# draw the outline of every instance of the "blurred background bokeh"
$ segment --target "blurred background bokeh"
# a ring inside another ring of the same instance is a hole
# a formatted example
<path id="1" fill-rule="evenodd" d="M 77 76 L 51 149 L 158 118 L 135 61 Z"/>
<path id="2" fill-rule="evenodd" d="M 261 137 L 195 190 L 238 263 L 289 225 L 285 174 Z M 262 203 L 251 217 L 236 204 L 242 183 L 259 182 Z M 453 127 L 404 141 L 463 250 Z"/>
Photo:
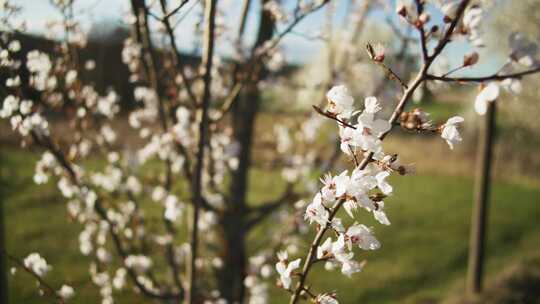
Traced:
<path id="1" fill-rule="evenodd" d="M 348 279 L 336 272 L 313 276 L 316 286 L 338 286 L 343 303 L 461 303 L 465 281 L 478 137 L 482 117 L 474 112 L 473 104 L 479 89 L 477 85 L 456 83 L 424 86 L 411 105 L 429 112 L 433 120 L 442 122 L 454 114 L 465 117 L 463 144 L 451 151 L 438 136 L 412 134 L 401 131 L 393 132 L 385 142 L 385 151 L 399 151 L 401 160 L 416 165 L 416 174 L 409 177 L 392 177 L 395 195 L 386 200 L 386 209 L 393 222 L 389 227 L 376 226 L 377 237 L 384 244 L 379 251 L 364 253 L 368 263 L 363 273 Z M 347 84 L 359 105 L 366 96 L 377 95 L 389 113 L 398 89 L 367 57 L 364 47 L 367 42 L 381 42 L 386 48 L 387 63 L 406 79 L 416 71 L 419 48 L 412 35 L 393 13 L 394 1 L 380 1 L 361 10 L 364 1 L 342 0 L 306 18 L 282 43 L 281 54 L 263 88 L 262 109 L 256 124 L 251 187 L 248 194 L 254 201 L 263 201 L 281 193 L 284 183 L 280 169 L 270 170 L 264 165 L 277 146 L 274 125 L 279 124 L 293 129 L 312 112 L 311 105 L 320 104 L 330 84 Z M 540 303 L 540 91 L 539 76 L 534 75 L 523 80 L 523 92 L 518 95 L 503 93 L 498 103 L 496 143 L 494 147 L 493 180 L 490 199 L 487 248 L 486 291 L 478 303 Z M 55 267 L 50 277 L 52 282 L 68 281 L 77 289 L 77 296 L 69 303 L 98 303 L 99 296 L 88 275 L 88 257 L 79 255 L 78 231 L 67 228 L 71 221 L 55 184 L 37 185 L 33 182 L 34 167 L 41 153 L 34 149 L 22 149 L 20 140 L 6 121 L 0 121 L 0 188 L 5 215 L 6 249 L 19 257 L 38 250 Z M 80 75 L 85 81 L 94 83 L 98 92 L 104 94 L 113 86 L 121 98 L 121 113 L 134 107 L 133 86 L 129 79 L 129 70 L 122 62 L 122 48 L 131 31 L 123 19 L 124 1 L 78 0 L 75 11 L 88 35 L 87 47 L 80 54 L 81 60 L 95 60 L 95 68 Z M 485 47 L 479 51 L 480 63 L 455 74 L 468 76 L 489 75 L 503 65 L 509 52 L 507 38 L 511 32 L 520 31 L 532 41 L 540 41 L 540 0 L 486 1 Z M 47 30 L 47 20 L 57 18 L 49 0 L 19 0 L 13 2 L 23 7 L 19 19 L 28 22 L 28 32 L 17 37 L 25 50 L 38 49 L 48 53 L 57 43 Z M 196 67 L 200 59 L 197 17 L 201 10 L 197 3 L 182 23 L 186 30 L 178 35 L 185 64 Z M 21 273 L 9 277 L 10 303 L 40 303 L 34 284 Z M 317 150 L 328 156 L 333 150 L 336 133 L 334 123 L 326 121 L 317 136 Z M 240 0 L 223 0 L 222 26 L 236 26 Z M 438 65 L 456 66 L 471 46 L 459 41 L 445 52 L 446 61 Z M 127 118 L 121 114 L 115 123 L 122 146 L 138 146 L 137 138 L 125 127 Z M 353 50 L 344 40 L 350 39 L 350 29 L 359 17 L 346 14 L 353 9 L 367 15 L 355 33 Z M 234 62 L 234 48 L 224 43 L 217 47 L 222 61 Z M 61 118 L 51 117 L 51 128 L 59 134 L 72 132 Z M 252 247 L 263 246 L 256 241 L 272 225 L 271 220 L 252 232 Z M 271 287 L 271 303 L 285 303 L 287 295 Z M 141 298 L 121 294 L 116 299 L 118 303 L 143 303 Z M 334 173 L 346 168 L 347 160 L 340 159 Z M 254 33 L 248 29 L 247 41 L 253 40 Z M 254 1 L 253 10 L 258 10 L 259 1 Z M 256 24 L 258 20 L 251 18 L 247 24 Z"/>

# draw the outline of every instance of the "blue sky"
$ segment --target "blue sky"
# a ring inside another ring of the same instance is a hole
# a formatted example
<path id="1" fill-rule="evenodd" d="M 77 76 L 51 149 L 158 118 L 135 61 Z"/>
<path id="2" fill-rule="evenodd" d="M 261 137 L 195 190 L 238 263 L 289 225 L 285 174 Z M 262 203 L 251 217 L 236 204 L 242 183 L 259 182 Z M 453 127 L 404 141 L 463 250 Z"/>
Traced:
<path id="1" fill-rule="evenodd" d="M 128 0 L 75 0 L 75 14 L 87 29 L 92 23 L 105 21 L 122 23 L 122 18 L 128 6 Z M 52 18 L 59 19 L 60 15 L 51 5 L 49 0 L 12 0 L 12 2 L 23 7 L 23 11 L 20 17 L 28 22 L 29 30 L 34 33 L 42 33 L 46 25 L 46 21 Z M 322 42 L 310 40 L 298 35 L 288 35 L 282 42 L 282 46 L 288 59 L 294 62 L 307 62 L 313 59 L 321 50 L 323 46 Z M 324 8 L 304 19 L 294 30 L 301 33 L 312 33 L 316 30 L 320 30 L 325 21 L 325 13 Z M 237 28 L 241 0 L 220 0 L 221 5 L 227 6 L 223 17 L 226 25 L 233 29 Z M 480 64 L 473 69 L 455 74 L 476 75 L 495 71 L 503 59 L 499 56 L 488 60 L 481 60 Z M 453 60 L 449 61 L 452 66 L 459 65 L 463 54 L 471 48 L 465 43 L 456 43 L 447 52 Z M 192 50 L 195 44 L 195 38 L 192 30 L 178 32 L 178 40 L 183 50 Z M 334 21 L 341 23 L 348 7 L 347 3 L 354 0 L 337 0 Z M 182 26 L 191 29 L 198 19 L 200 12 L 198 4 L 182 22 Z M 257 21 L 254 13 L 250 15 L 253 17 L 248 20 L 246 37 L 248 42 L 254 39 Z M 375 10 L 370 13 L 369 18 L 373 20 L 382 20 L 383 12 Z M 223 54 L 230 53 L 231 49 L 229 45 L 218 45 L 218 50 Z M 259 10 L 259 1 L 253 0 L 251 10 Z M 179 16 L 188 9 L 193 4 L 189 3 L 181 10 Z M 432 11 L 433 19 L 441 18 L 440 13 Z M 174 0 L 171 0 L 171 7 L 175 7 Z M 284 1 L 289 4 L 297 1 Z M 393 16 L 395 22 L 398 16 Z M 158 16 L 160 11 L 155 11 Z"/>

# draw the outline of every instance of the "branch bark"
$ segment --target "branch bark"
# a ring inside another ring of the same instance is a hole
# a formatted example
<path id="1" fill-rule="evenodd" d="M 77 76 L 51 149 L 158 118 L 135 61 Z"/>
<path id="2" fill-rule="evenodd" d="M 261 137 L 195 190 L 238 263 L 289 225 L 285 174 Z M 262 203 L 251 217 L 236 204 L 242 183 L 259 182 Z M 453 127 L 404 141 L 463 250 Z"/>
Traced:
<path id="1" fill-rule="evenodd" d="M 199 126 L 199 141 L 194 174 L 193 189 L 193 208 L 191 234 L 191 253 L 188 268 L 188 291 L 186 294 L 186 302 L 191 304 L 198 303 L 197 296 L 197 275 L 196 264 L 198 245 L 198 225 L 199 211 L 200 207 L 203 203 L 202 186 L 202 178 L 204 167 L 205 146 L 209 139 L 208 127 L 209 123 L 208 114 L 211 96 L 212 66 L 215 39 L 214 35 L 215 29 L 216 0 L 206 0 L 205 10 L 204 50 L 203 51 L 202 64 L 204 67 L 204 73 L 203 78 L 204 86 L 203 95 L 201 99 L 201 114 Z"/>
<path id="2" fill-rule="evenodd" d="M 502 74 L 504 75 L 496 74 L 491 75 L 476 77 L 459 77 L 437 76 L 429 74 L 426 76 L 428 80 L 434 80 L 448 82 L 474 82 L 497 81 L 502 81 L 506 79 L 519 79 L 525 76 L 538 73 L 540 72 L 540 67 L 536 67 L 531 69 L 520 72 L 513 73 L 509 74 Z"/>

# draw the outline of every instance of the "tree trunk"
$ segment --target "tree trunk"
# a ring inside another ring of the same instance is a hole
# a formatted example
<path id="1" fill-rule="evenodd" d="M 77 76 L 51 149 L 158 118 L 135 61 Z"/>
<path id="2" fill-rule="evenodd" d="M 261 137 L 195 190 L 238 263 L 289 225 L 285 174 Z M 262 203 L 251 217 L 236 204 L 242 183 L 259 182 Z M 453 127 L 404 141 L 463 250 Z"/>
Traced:
<path id="1" fill-rule="evenodd" d="M 259 92 L 255 86 L 249 86 L 241 97 L 234 103 L 232 123 L 234 132 L 233 137 L 239 145 L 239 166 L 232 174 L 232 179 L 230 189 L 230 201 L 222 218 L 222 230 L 223 249 L 221 255 L 224 265 L 219 277 L 219 283 L 222 296 L 230 302 L 243 302 L 245 294 L 245 289 L 243 284 L 246 274 L 247 262 L 245 240 L 248 230 L 244 227 L 247 213 L 247 204 L 246 199 L 249 186 L 249 170 L 251 166 L 251 156 L 253 136 L 259 101 Z"/>
<path id="2" fill-rule="evenodd" d="M 219 289 L 223 298 L 227 299 L 228 303 L 244 303 L 245 293 L 244 280 L 246 276 L 247 267 L 246 244 L 246 233 L 243 222 L 239 222 L 243 217 L 239 212 L 230 212 L 223 216 L 221 224 L 223 234 L 221 248 L 221 257 L 223 261 L 223 267 L 218 274 Z"/>
<path id="3" fill-rule="evenodd" d="M 486 231 L 488 211 L 488 203 L 493 150 L 493 143 L 495 132 L 496 102 L 489 102 L 486 115 L 482 117 L 483 121 L 483 125 L 480 134 L 477 158 L 477 175 L 475 183 L 475 199 L 471 221 L 471 226 L 467 282 L 467 289 L 470 294 L 476 294 L 481 293 L 485 260 L 485 253 Z"/>
<path id="4" fill-rule="evenodd" d="M 246 241 L 248 230 L 245 226 L 248 213 L 247 193 L 249 186 L 249 171 L 251 167 L 251 156 L 256 119 L 260 103 L 260 93 L 257 85 L 266 75 L 266 71 L 260 59 L 251 60 L 243 66 L 250 71 L 245 72 L 244 78 L 237 81 L 245 81 L 244 89 L 232 106 L 232 116 L 233 138 L 239 145 L 238 157 L 239 163 L 237 170 L 233 171 L 231 175 L 231 183 L 229 191 L 229 200 L 226 205 L 226 209 L 221 219 L 223 248 L 221 255 L 224 265 L 219 274 L 219 286 L 221 294 L 229 303 L 243 303 L 245 298 L 244 280 L 246 275 L 247 264 Z M 262 0 L 260 14 L 261 18 L 256 41 L 253 47 L 252 53 L 255 57 L 256 50 L 273 37 L 274 24 L 271 14 L 263 8 L 267 0 Z"/>

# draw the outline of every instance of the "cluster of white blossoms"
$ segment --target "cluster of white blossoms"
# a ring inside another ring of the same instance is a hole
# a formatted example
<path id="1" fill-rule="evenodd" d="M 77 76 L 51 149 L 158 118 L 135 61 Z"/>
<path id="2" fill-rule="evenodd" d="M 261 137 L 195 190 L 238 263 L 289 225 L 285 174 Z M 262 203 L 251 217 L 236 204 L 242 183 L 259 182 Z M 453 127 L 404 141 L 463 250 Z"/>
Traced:
<path id="1" fill-rule="evenodd" d="M 49 172 L 56 168 L 60 169 L 56 165 L 56 161 L 53 155 L 49 152 L 45 152 L 42 156 L 40 160 L 36 163 L 35 172 L 33 179 L 36 184 L 43 184 L 47 182 L 49 178 Z"/>
<path id="2" fill-rule="evenodd" d="M 73 287 L 64 284 L 57 292 L 57 294 L 65 300 L 67 300 L 73 297 L 75 293 Z"/>
<path id="3" fill-rule="evenodd" d="M 249 262 L 248 274 L 244 281 L 244 285 L 249 289 L 249 304 L 267 304 L 269 296 L 267 280 L 273 273 L 273 268 L 270 263 L 272 258 L 273 258 L 271 254 L 257 254 L 250 257 Z M 268 253 L 266 248 L 262 250 Z"/>
<path id="4" fill-rule="evenodd" d="M 366 169 L 355 169 L 350 175 L 345 171 L 334 177 L 327 175 L 323 181 L 324 186 L 315 197 L 311 204 L 306 207 L 305 219 L 322 227 L 330 226 L 340 236 L 334 241 L 329 237 L 318 250 L 317 258 L 326 260 L 332 264 L 341 266 L 342 273 L 349 276 L 362 270 L 362 265 L 353 259 L 352 244 L 356 245 L 363 250 L 376 250 L 381 246 L 368 227 L 356 223 L 345 229 L 341 219 L 337 217 L 330 219 L 330 210 L 338 204 L 342 204 L 348 215 L 353 218 L 355 209 L 362 208 L 372 213 L 378 222 L 385 225 L 391 225 L 384 211 L 384 204 L 381 198 L 392 193 L 392 188 L 385 180 L 390 173 L 373 165 L 369 165 Z M 376 189 L 383 195 L 377 195 Z"/>
<path id="5" fill-rule="evenodd" d="M 52 268 L 43 257 L 41 257 L 39 253 L 30 253 L 22 262 L 26 271 L 31 273 L 39 278 L 43 279 L 46 275 Z M 75 293 L 74 289 L 70 285 L 63 284 L 59 290 L 54 292 L 65 301 L 66 301 L 73 297 Z M 12 268 L 10 273 L 15 274 L 16 273 L 16 269 Z M 38 286 L 40 286 L 41 282 L 38 282 Z M 48 286 L 45 288 L 49 288 Z"/>
<path id="6" fill-rule="evenodd" d="M 136 73 L 139 68 L 140 64 L 140 58 L 142 50 L 142 47 L 132 39 L 129 38 L 124 41 L 124 46 L 122 50 L 122 63 L 126 64 L 132 74 L 130 78 L 133 82 L 139 80 Z"/>
<path id="7" fill-rule="evenodd" d="M 29 269 L 34 273 L 40 277 L 42 277 L 46 275 L 52 268 L 53 267 L 48 264 L 47 264 L 46 260 L 43 258 L 37 253 L 31 253 L 25 258 L 23 262 L 25 267 Z"/>
<path id="8" fill-rule="evenodd" d="M 168 194 L 164 202 L 165 209 L 164 216 L 167 219 L 171 221 L 175 221 L 177 218 L 181 216 L 184 204 L 180 202 L 176 196 L 174 195 Z"/>
<path id="9" fill-rule="evenodd" d="M 51 87 L 50 81 L 48 76 L 52 66 L 49 56 L 46 54 L 36 50 L 30 51 L 27 55 L 27 60 L 26 65 L 30 73 L 31 73 L 30 82 L 37 90 L 45 90 L 49 84 Z"/>
<path id="10" fill-rule="evenodd" d="M 146 87 L 136 87 L 134 91 L 134 97 L 136 101 L 142 103 L 143 107 L 134 111 L 130 113 L 129 120 L 130 126 L 137 129 L 141 127 L 142 122 L 154 122 L 158 115 L 158 99 L 157 95 L 154 90 Z"/>
<path id="11" fill-rule="evenodd" d="M 13 130 L 17 130 L 22 136 L 27 136 L 32 131 L 37 132 L 35 133 L 45 135 L 49 133 L 49 124 L 39 112 L 32 113 L 33 102 L 30 100 L 20 100 L 19 97 L 12 95 L 7 95 L 3 101 L 2 107 L 0 110 L 0 118 L 9 118 Z"/>
<path id="12" fill-rule="evenodd" d="M 375 114 L 381 110 L 379 103 L 375 97 L 367 97 L 365 100 L 365 109 L 357 118 L 357 122 L 354 126 L 350 124 L 346 125 L 340 124 L 339 134 L 341 139 L 341 150 L 348 155 L 352 155 L 359 150 L 366 152 L 372 152 L 378 155 L 382 152 L 381 141 L 378 137 L 387 132 L 391 127 L 390 123 L 384 119 L 375 119 Z M 326 94 L 329 101 L 328 112 L 335 115 L 340 119 L 344 119 L 352 121 L 351 117 L 354 116 L 354 100 L 344 85 L 334 87 Z"/>
<path id="13" fill-rule="evenodd" d="M 470 42 L 473 46 L 480 47 L 484 47 L 484 42 L 482 36 L 483 33 L 481 27 L 482 22 L 484 13 L 482 8 L 473 6 L 473 7 L 468 8 L 465 12 L 463 16 L 462 23 L 462 31 L 466 33 L 466 37 Z"/>
<path id="14" fill-rule="evenodd" d="M 373 233 L 373 228 L 357 222 L 346 226 L 336 212 L 342 207 L 354 221 L 356 211 L 362 209 L 372 214 L 375 221 L 384 225 L 391 225 L 386 213 L 384 199 L 393 194 L 393 188 L 386 180 L 394 171 L 402 175 L 412 173 L 412 168 L 402 165 L 397 156 L 384 154 L 381 139 L 392 127 L 391 122 L 377 117 L 382 108 L 376 97 L 365 97 L 363 111 L 357 111 L 354 105 L 354 99 L 344 85 L 332 87 L 327 94 L 328 104 L 325 112 L 319 109 L 320 113 L 338 122 L 341 151 L 355 160 L 356 167 L 351 172 L 346 170 L 337 175 L 326 174 L 321 180 L 323 185 L 309 204 L 305 207 L 304 218 L 311 224 L 316 224 L 319 230 L 332 230 L 336 236 L 327 238 L 316 250 L 316 256 L 306 263 L 325 262 L 326 269 L 340 268 L 342 274 L 349 277 L 353 274 L 361 271 L 365 263 L 355 260 L 354 248 L 357 247 L 362 250 L 377 250 L 382 246 Z M 440 126 L 435 127 L 428 114 L 417 108 L 409 112 L 403 112 L 400 118 L 400 124 L 404 129 L 439 133 L 451 148 L 462 140 L 457 127 L 464 119 L 456 115 Z M 279 252 L 276 267 L 281 287 L 290 289 L 294 275 L 298 275 L 301 259 L 289 260 L 288 252 Z M 338 303 L 334 294 L 320 294 L 313 299 L 317 303 Z M 278 141 L 280 150 L 286 151 L 289 144 L 286 138 Z M 362 155 L 372 159 L 361 166 L 356 158 Z M 286 131 L 280 128 L 277 133 L 280 137 L 285 138 Z"/>
<path id="15" fill-rule="evenodd" d="M 293 261 L 288 261 L 288 254 L 286 251 L 278 252 L 278 262 L 276 265 L 276 269 L 279 276 L 280 282 L 283 288 L 288 290 L 290 288 L 292 281 L 291 276 L 294 270 L 298 269 L 300 267 L 301 259 L 299 258 Z"/>
<path id="16" fill-rule="evenodd" d="M 142 255 L 131 255 L 126 258 L 124 262 L 126 267 L 133 269 L 138 273 L 143 273 L 147 271 L 151 268 L 153 264 L 151 259 L 146 256 Z"/>

